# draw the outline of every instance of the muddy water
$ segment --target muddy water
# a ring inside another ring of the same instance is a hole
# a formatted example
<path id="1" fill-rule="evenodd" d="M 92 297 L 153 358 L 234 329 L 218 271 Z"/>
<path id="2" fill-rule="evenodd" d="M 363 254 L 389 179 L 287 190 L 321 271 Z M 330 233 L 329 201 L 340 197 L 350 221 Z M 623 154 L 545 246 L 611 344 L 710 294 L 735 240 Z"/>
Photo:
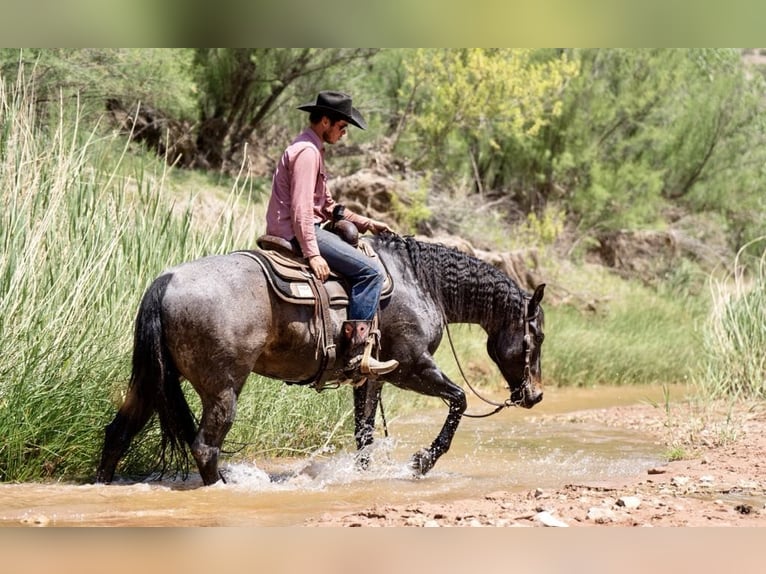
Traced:
<path id="1" fill-rule="evenodd" d="M 553 487 L 566 483 L 599 482 L 640 473 L 661 461 L 662 448 L 640 433 L 599 426 L 594 423 L 538 423 L 540 415 L 636 403 L 645 400 L 663 404 L 661 388 L 549 389 L 543 402 L 530 411 L 512 408 L 485 419 L 464 419 L 451 448 L 425 479 L 413 479 L 407 469 L 407 461 L 414 451 L 430 443 L 442 425 L 446 410 L 437 403 L 433 409 L 389 420 L 389 437 L 377 439 L 370 471 L 356 472 L 352 451 L 318 455 L 308 459 L 285 461 L 256 460 L 225 465 L 228 483 L 201 489 L 198 476 L 184 481 L 133 483 L 125 481 L 108 485 L 36 484 L 0 484 L 0 526 L 281 526 L 301 524 L 305 519 L 336 511 L 350 512 L 377 504 L 392 504 L 418 500 L 446 501 L 472 497 L 496 491 Z M 487 411 L 486 405 L 469 401 L 469 412 Z"/>

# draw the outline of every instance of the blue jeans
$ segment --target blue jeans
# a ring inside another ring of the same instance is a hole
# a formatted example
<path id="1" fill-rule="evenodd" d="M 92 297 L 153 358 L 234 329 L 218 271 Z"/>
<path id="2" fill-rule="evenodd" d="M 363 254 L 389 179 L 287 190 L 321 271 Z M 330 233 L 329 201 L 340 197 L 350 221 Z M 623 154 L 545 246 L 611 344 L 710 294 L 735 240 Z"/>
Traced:
<path id="1" fill-rule="evenodd" d="M 325 259 L 332 270 L 347 279 L 351 287 L 349 298 L 348 320 L 372 320 L 377 310 L 385 278 L 384 271 L 381 264 L 376 258 L 372 258 L 347 243 L 336 234 L 315 226 L 317 242 L 321 256 Z"/>

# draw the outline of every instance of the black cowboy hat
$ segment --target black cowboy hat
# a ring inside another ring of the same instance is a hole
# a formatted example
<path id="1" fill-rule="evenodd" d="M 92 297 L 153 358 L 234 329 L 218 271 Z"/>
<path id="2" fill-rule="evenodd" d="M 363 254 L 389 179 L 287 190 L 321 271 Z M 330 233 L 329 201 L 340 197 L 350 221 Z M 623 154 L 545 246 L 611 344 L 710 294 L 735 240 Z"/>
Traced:
<path id="1" fill-rule="evenodd" d="M 302 105 L 297 108 L 304 111 L 311 112 L 317 111 L 322 112 L 332 112 L 340 116 L 349 123 L 354 125 L 362 130 L 366 129 L 366 123 L 359 111 L 352 106 L 352 97 L 342 92 L 332 91 L 321 91 L 317 96 L 315 102 Z"/>

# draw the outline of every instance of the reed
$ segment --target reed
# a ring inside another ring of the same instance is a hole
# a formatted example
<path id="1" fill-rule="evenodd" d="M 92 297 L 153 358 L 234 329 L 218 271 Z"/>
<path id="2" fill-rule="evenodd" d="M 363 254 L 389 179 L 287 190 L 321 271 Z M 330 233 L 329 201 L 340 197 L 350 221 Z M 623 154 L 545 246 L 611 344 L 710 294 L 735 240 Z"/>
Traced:
<path id="1" fill-rule="evenodd" d="M 46 124 L 36 118 L 34 100 L 24 81 L 7 82 L 0 76 L 0 358 L 0 481 L 20 481 L 48 478 L 90 480 L 100 453 L 103 426 L 110 421 L 121 401 L 129 375 L 133 318 L 144 289 L 165 267 L 198 257 L 252 246 L 261 220 L 246 200 L 252 193 L 252 181 L 233 180 L 227 197 L 215 220 L 196 221 L 192 197 L 181 203 L 169 189 L 170 172 L 163 161 L 137 160 L 111 136 L 82 130 L 75 111 L 62 107 L 46 115 Z M 243 392 L 230 451 L 249 444 L 249 451 L 267 451 L 284 445 L 288 448 L 322 447 L 345 431 L 350 398 L 302 391 L 254 376 Z M 133 450 L 128 467 L 137 472 L 152 470 L 156 453 L 156 428 L 143 433 L 148 443 Z"/>
<path id="2" fill-rule="evenodd" d="M 703 367 L 697 381 L 702 391 L 707 395 L 714 398 L 728 397 L 746 399 L 766 399 L 766 235 L 742 247 L 735 258 L 728 276 L 711 280 L 712 309 L 704 330 L 704 356 Z M 764 247 L 761 257 L 757 261 L 746 260 L 746 254 L 759 246 Z"/>

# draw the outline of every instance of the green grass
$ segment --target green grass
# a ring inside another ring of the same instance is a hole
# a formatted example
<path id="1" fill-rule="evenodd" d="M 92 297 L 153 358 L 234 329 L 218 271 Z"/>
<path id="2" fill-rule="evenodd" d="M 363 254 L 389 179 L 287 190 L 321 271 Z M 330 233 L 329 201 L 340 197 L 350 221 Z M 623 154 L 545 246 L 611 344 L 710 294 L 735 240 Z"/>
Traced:
<path id="1" fill-rule="evenodd" d="M 559 386 L 574 386 L 678 383 L 687 382 L 691 376 L 701 346 L 699 334 L 695 327 L 699 317 L 676 300 L 637 286 L 634 290 L 605 304 L 603 310 L 595 312 L 584 311 L 568 306 L 552 307 L 546 314 L 546 331 L 549 335 L 544 346 L 544 367 L 548 380 Z"/>

